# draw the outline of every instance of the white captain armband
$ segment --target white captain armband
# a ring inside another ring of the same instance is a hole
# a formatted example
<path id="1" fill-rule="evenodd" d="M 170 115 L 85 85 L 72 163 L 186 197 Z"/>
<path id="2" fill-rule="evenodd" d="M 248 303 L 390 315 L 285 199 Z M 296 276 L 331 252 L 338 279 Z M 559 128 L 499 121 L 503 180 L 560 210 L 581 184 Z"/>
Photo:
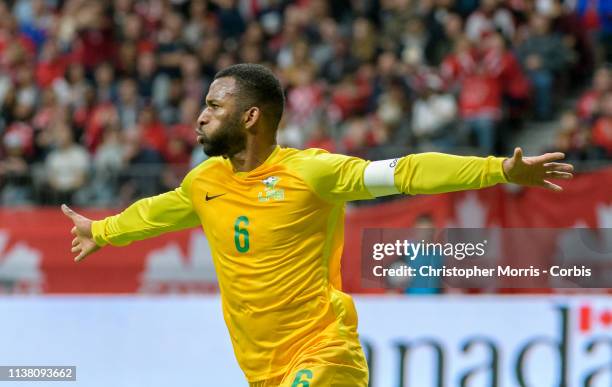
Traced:
<path id="1" fill-rule="evenodd" d="M 396 187 L 394 181 L 394 177 L 395 169 L 400 159 L 394 159 L 375 161 L 371 162 L 365 169 L 364 174 L 364 183 L 369 192 L 375 197 L 391 195 L 401 193 Z"/>

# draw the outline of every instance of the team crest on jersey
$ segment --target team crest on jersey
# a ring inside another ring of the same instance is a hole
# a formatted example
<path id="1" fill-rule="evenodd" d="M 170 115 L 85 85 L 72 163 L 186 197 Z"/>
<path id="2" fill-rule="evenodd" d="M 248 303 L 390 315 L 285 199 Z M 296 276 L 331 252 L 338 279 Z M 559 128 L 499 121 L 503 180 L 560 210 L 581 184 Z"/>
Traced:
<path id="1" fill-rule="evenodd" d="M 275 188 L 277 183 L 280 181 L 280 178 L 276 176 L 271 176 L 261 181 L 264 185 L 264 192 L 258 192 L 258 200 L 261 202 L 267 202 L 271 200 L 284 200 L 284 189 L 279 189 Z"/>

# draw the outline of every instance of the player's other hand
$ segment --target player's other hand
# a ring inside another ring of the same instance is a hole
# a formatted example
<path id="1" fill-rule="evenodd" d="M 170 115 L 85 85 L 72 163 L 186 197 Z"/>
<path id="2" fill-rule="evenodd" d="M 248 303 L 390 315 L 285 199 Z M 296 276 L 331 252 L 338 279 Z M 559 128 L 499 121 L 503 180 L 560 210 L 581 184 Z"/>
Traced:
<path id="1" fill-rule="evenodd" d="M 536 186 L 543 187 L 558 192 L 564 190 L 560 186 L 550 182 L 549 179 L 563 179 L 567 180 L 572 178 L 573 167 L 571 164 L 555 162 L 564 158 L 564 154 L 560 152 L 548 153 L 539 156 L 527 157 L 523 157 L 522 148 L 515 148 L 513 157 L 503 161 L 503 170 L 507 177 L 509 182 L 526 186 Z"/>
<path id="2" fill-rule="evenodd" d="M 75 262 L 79 262 L 100 248 L 95 242 L 91 230 L 92 220 L 77 213 L 64 204 L 62 204 L 61 208 L 64 214 L 70 218 L 73 222 L 75 226 L 71 229 L 71 233 L 75 236 L 72 242 L 72 246 L 71 253 L 79 253 L 74 259 Z"/>

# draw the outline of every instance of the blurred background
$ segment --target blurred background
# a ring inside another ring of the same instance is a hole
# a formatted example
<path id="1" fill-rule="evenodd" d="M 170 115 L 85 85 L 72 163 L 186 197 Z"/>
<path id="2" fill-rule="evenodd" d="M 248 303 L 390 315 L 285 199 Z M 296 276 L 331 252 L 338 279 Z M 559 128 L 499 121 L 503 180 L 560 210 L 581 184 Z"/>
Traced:
<path id="1" fill-rule="evenodd" d="M 393 291 L 363 287 L 361 271 L 361 235 L 363 228 L 408 227 L 558 228 L 558 241 L 544 245 L 527 234 L 519 246 L 540 251 L 543 259 L 552 261 L 569 242 L 563 230 L 578 227 L 596 230 L 612 227 L 612 3 L 608 0 L 113 0 L 0 0 L 0 343 L 0 365 L 77 365 L 77 386 L 246 386 L 236 364 L 222 319 L 214 271 L 205 235 L 198 229 L 167 235 L 119 249 L 109 247 L 79 266 L 71 263 L 69 224 L 57 206 L 67 202 L 94 219 L 113 214 L 138 199 L 175 188 L 188 170 L 205 159 L 192 130 L 215 72 L 237 62 L 258 62 L 270 67 L 285 86 L 287 102 L 277 141 L 282 145 L 300 148 L 314 147 L 375 160 L 428 151 L 470 155 L 510 155 L 516 145 L 529 154 L 562 150 L 578 171 L 562 194 L 503 186 L 476 192 L 416 197 L 395 197 L 348 204 L 342 274 L 345 291 L 355 295 L 362 339 L 371 365 L 371 386 L 612 386 L 612 300 L 608 289 L 559 289 L 559 284 L 543 283 L 541 289 L 505 289 L 502 283 L 489 289 L 422 289 L 410 282 Z M 612 240 L 603 237 L 598 250 L 584 248 L 604 278 L 611 278 Z M 518 253 L 509 262 L 521 262 Z"/>

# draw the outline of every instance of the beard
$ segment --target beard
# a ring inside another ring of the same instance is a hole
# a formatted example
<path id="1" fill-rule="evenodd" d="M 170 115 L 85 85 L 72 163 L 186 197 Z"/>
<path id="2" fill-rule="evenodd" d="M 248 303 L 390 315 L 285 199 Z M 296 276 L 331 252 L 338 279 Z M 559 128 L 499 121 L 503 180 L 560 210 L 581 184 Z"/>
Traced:
<path id="1" fill-rule="evenodd" d="M 240 117 L 237 113 L 235 116 L 229 117 L 227 123 L 222 126 L 210 136 L 203 135 L 202 144 L 204 153 L 210 157 L 218 156 L 231 157 L 236 154 L 245 149 L 246 143 L 246 135 L 243 130 L 240 120 Z"/>

